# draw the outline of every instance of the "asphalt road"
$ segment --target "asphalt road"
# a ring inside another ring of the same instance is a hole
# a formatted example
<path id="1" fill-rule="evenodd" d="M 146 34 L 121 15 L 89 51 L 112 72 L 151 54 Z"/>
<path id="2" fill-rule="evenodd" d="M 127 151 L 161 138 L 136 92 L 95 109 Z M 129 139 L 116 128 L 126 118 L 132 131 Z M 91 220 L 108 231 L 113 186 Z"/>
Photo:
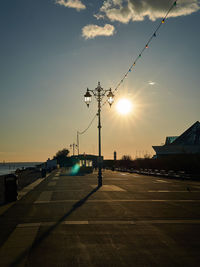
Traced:
<path id="1" fill-rule="evenodd" d="M 96 266 L 101 267 L 120 266 L 163 266 L 193 266 L 200 266 L 200 182 L 183 181 L 125 173 L 107 171 L 103 173 L 103 184 L 102 188 L 97 188 L 97 173 L 84 176 L 66 176 L 66 169 L 56 171 L 30 191 L 3 213 L 0 217 L 0 266 L 87 266 Z"/>

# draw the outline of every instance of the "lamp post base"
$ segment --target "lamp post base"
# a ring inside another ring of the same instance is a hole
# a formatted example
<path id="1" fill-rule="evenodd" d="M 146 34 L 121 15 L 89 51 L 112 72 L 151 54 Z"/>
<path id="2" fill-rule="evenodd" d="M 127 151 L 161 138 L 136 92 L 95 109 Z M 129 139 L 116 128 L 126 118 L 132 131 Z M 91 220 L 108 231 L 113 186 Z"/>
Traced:
<path id="1" fill-rule="evenodd" d="M 102 173 L 101 168 L 99 168 L 98 173 L 98 187 L 101 187 L 102 185 Z"/>

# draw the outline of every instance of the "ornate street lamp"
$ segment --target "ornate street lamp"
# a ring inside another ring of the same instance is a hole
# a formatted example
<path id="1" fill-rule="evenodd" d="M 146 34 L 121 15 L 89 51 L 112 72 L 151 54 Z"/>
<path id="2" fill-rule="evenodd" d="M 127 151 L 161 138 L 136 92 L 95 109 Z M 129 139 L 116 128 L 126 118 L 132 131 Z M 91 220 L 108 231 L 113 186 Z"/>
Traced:
<path id="1" fill-rule="evenodd" d="M 100 86 L 100 82 L 98 82 L 98 87 L 93 90 L 89 90 L 87 87 L 87 91 L 85 95 L 84 94 L 85 102 L 88 107 L 92 99 L 92 94 L 91 96 L 90 92 L 93 94 L 97 101 L 98 105 L 98 110 L 97 114 L 98 118 L 98 141 L 99 147 L 98 166 L 98 186 L 101 187 L 102 185 L 102 165 L 101 146 L 101 127 L 102 129 L 101 122 L 101 107 L 102 107 L 101 103 L 106 93 L 109 92 L 107 95 L 109 105 L 111 106 L 114 101 L 114 95 L 112 92 L 111 87 L 109 90 L 105 90 Z"/>

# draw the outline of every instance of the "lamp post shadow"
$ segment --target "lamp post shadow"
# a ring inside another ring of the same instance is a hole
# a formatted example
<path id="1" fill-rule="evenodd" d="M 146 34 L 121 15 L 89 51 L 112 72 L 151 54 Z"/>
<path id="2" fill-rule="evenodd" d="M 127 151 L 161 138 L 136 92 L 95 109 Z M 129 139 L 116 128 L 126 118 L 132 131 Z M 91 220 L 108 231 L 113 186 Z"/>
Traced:
<path id="1" fill-rule="evenodd" d="M 16 259 L 12 261 L 11 266 L 18 266 L 24 259 L 28 253 L 30 251 L 36 248 L 44 239 L 48 237 L 48 236 L 55 228 L 69 217 L 73 212 L 79 208 L 95 193 L 100 189 L 101 185 L 98 184 L 92 191 L 83 198 L 75 203 L 69 211 L 64 215 L 53 225 L 49 227 L 47 231 L 42 234 L 39 238 L 34 241 L 31 247 L 32 248 L 25 249 Z"/>

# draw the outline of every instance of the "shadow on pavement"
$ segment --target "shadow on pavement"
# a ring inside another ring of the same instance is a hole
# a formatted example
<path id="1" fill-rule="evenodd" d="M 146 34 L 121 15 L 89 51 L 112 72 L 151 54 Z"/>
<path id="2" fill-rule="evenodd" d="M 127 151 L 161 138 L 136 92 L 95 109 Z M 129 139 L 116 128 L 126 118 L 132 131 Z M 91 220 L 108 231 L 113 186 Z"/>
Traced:
<path id="1" fill-rule="evenodd" d="M 24 258 L 28 253 L 30 251 L 38 246 L 53 230 L 61 223 L 68 218 L 71 214 L 85 203 L 90 197 L 92 195 L 99 190 L 101 186 L 99 184 L 98 186 L 94 188 L 91 192 L 79 201 L 75 203 L 69 211 L 63 216 L 53 225 L 44 233 L 37 239 L 34 242 L 31 247 L 32 248 L 27 249 L 16 258 L 11 264 L 11 266 L 18 266 L 24 259 Z"/>

